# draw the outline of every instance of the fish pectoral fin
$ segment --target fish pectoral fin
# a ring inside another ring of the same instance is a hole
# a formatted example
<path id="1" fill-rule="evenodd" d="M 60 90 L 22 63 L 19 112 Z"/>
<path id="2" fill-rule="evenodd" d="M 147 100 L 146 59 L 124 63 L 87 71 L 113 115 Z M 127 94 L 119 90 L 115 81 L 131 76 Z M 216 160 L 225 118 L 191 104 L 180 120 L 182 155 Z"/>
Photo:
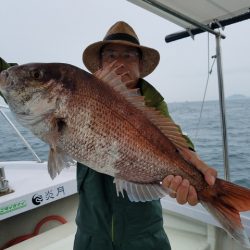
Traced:
<path id="1" fill-rule="evenodd" d="M 145 184 L 135 183 L 127 181 L 118 178 L 114 178 L 114 182 L 116 185 L 117 196 L 119 196 L 120 191 L 121 192 L 123 197 L 124 197 L 123 191 L 124 189 L 127 193 L 129 200 L 133 202 L 140 202 L 138 201 L 144 202 L 148 201 L 157 200 L 169 194 L 168 190 L 163 188 L 160 184 Z"/>
<path id="2" fill-rule="evenodd" d="M 50 176 L 53 180 L 55 178 L 58 173 L 59 175 L 63 168 L 68 167 L 75 165 L 75 161 L 58 148 L 55 148 L 51 147 L 50 149 L 48 161 L 48 171 L 50 175 Z"/>

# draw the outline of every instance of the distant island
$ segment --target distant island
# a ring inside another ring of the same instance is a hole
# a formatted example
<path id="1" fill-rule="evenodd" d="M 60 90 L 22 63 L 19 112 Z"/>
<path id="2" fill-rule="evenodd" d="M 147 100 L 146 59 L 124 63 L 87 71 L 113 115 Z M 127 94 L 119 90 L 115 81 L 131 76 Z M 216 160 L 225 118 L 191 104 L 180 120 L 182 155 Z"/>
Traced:
<path id="1" fill-rule="evenodd" d="M 238 99 L 243 99 L 250 98 L 250 97 L 240 94 L 236 94 L 229 96 L 225 99 L 235 99 L 233 100 Z"/>

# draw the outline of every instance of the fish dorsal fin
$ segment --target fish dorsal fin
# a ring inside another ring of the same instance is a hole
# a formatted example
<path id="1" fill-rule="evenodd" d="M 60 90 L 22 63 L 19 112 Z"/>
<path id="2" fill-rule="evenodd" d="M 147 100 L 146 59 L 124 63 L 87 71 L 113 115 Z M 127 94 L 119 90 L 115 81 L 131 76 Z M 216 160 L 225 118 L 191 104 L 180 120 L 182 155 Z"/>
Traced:
<path id="1" fill-rule="evenodd" d="M 113 89 L 123 95 L 127 101 L 128 101 L 138 109 L 142 111 L 147 117 L 165 136 L 178 148 L 189 148 L 189 146 L 187 142 L 184 138 L 180 130 L 179 126 L 174 123 L 171 118 L 169 118 L 163 115 L 160 111 L 153 107 L 147 107 L 145 101 L 144 96 L 141 96 L 139 88 L 135 89 L 128 89 L 122 81 L 117 81 L 114 85 L 114 82 L 109 84 Z"/>
<path id="2" fill-rule="evenodd" d="M 162 198 L 168 194 L 172 192 L 172 190 L 163 188 L 160 184 L 142 184 L 130 182 L 121 179 L 116 178 L 115 177 L 114 182 L 116 186 L 117 195 L 118 197 L 120 192 L 124 198 L 124 194 L 123 191 L 124 189 L 127 193 L 129 200 L 135 202 L 139 202 L 139 201 L 143 202 L 155 200 Z"/>

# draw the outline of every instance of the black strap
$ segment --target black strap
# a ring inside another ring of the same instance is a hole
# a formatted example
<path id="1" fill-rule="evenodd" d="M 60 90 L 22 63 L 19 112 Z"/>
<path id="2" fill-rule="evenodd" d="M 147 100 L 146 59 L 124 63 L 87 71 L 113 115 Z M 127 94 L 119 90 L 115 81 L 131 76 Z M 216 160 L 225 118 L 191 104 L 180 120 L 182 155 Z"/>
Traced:
<path id="1" fill-rule="evenodd" d="M 110 40 L 123 40 L 131 42 L 139 45 L 139 41 L 134 37 L 128 34 L 124 33 L 118 33 L 109 35 L 104 39 L 105 41 Z"/>

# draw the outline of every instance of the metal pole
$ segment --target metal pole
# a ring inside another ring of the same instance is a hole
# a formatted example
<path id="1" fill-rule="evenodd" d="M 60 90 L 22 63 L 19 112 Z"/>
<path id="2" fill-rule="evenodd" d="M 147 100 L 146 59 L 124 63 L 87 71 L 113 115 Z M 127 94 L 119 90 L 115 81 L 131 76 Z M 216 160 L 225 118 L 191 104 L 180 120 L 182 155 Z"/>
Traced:
<path id="1" fill-rule="evenodd" d="M 221 117 L 222 134 L 223 140 L 223 146 L 224 166 L 224 178 L 229 181 L 230 179 L 230 173 L 228 157 L 228 151 L 227 132 L 226 120 L 225 105 L 224 93 L 223 76 L 222 67 L 221 50 L 220 43 L 221 39 L 220 35 L 216 35 L 216 49 L 218 78 L 219 96 L 220 107 Z"/>
<path id="2" fill-rule="evenodd" d="M 218 23 L 219 22 L 214 22 L 210 24 L 210 28 L 214 30 L 214 29 L 222 27 L 226 27 L 226 26 L 230 25 L 246 20 L 250 19 L 250 13 L 248 10 L 248 12 L 238 16 L 224 20 L 222 20 Z M 164 38 L 167 43 L 171 42 L 188 37 L 190 37 L 190 34 L 195 35 L 206 32 L 198 27 L 194 27 L 196 28 L 191 29 L 188 31 L 183 31 L 175 33 L 168 35 Z"/>
<path id="3" fill-rule="evenodd" d="M 37 160 L 40 164 L 42 161 L 37 155 L 30 145 L 25 139 L 16 127 L 7 116 L 1 109 L 1 108 L 0 106 L 0 111 L 4 117 L 13 128 L 19 137 L 21 138 L 25 145 L 26 145 L 33 155 Z"/>

